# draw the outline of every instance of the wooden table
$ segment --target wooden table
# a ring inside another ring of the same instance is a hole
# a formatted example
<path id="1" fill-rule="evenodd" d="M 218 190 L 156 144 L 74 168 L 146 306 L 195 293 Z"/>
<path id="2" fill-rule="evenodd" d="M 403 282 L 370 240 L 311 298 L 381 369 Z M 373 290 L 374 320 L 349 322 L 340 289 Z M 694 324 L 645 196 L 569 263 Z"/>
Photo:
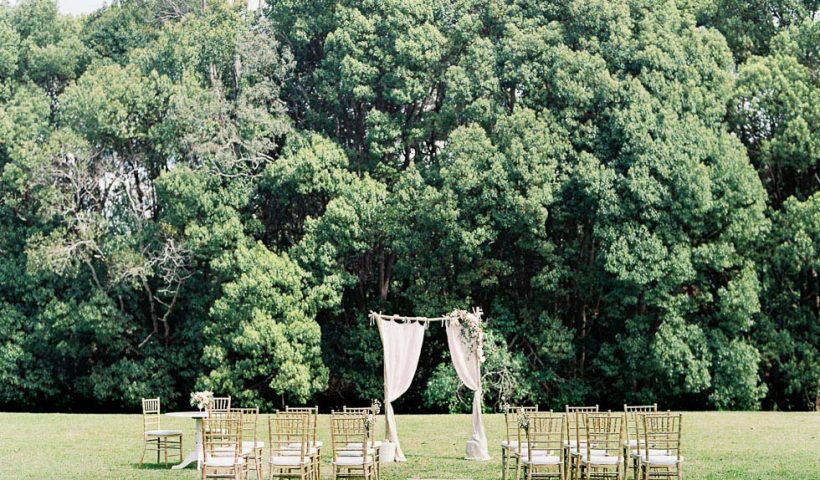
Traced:
<path id="1" fill-rule="evenodd" d="M 203 459 L 202 432 L 202 420 L 208 416 L 207 411 L 185 411 L 181 412 L 172 412 L 164 414 L 169 417 L 174 417 L 191 418 L 195 420 L 195 449 L 186 456 L 180 464 L 170 467 L 173 469 L 181 469 L 186 467 L 195 461 L 197 462 L 197 470 L 200 470 Z"/>

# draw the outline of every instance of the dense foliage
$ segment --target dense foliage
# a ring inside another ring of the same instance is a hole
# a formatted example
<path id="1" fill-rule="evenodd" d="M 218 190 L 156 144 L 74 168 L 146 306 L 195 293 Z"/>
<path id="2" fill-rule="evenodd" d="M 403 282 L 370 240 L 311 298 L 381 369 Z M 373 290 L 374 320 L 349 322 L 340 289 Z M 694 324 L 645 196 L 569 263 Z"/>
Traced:
<path id="1" fill-rule="evenodd" d="M 286 402 L 346 403 L 381 396 L 381 347 L 368 310 L 433 315 L 478 304 L 487 313 L 487 403 L 521 399 L 553 407 L 570 403 L 658 402 L 669 408 L 808 409 L 820 395 L 820 176 L 820 26 L 816 1 L 654 0 L 275 0 L 259 13 L 217 1 L 155 0 L 125 0 L 81 19 L 61 16 L 52 0 L 24 0 L 0 9 L 0 408 L 55 410 L 130 408 L 146 394 L 183 405 L 190 390 L 207 388 L 268 409 Z M 458 380 L 448 362 L 443 331 L 431 326 L 416 381 L 400 409 L 461 409 Z"/>

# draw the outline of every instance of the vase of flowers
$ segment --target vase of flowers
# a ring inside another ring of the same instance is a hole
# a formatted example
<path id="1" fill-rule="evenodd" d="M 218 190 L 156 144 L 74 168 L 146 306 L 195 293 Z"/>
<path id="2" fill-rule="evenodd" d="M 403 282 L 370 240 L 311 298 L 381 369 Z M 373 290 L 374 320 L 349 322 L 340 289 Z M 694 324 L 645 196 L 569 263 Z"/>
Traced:
<path id="1" fill-rule="evenodd" d="M 209 405 L 213 398 L 213 392 L 209 391 L 200 391 L 191 393 L 191 399 L 190 401 L 192 406 L 195 406 L 201 411 Z"/>

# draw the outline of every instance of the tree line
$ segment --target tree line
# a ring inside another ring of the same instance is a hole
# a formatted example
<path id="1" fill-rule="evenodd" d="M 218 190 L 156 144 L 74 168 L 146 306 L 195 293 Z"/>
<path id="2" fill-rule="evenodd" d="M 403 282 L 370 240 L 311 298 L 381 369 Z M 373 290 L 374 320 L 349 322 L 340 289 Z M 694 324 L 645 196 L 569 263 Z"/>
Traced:
<path id="1" fill-rule="evenodd" d="M 140 397 L 151 395 L 182 407 L 192 390 L 209 389 L 267 409 L 286 403 L 351 404 L 382 396 L 380 343 L 368 311 L 437 316 L 457 308 L 483 307 L 487 320 L 486 404 L 525 401 L 559 409 L 566 404 L 659 402 L 667 408 L 812 410 L 820 394 L 820 193 L 820 27 L 817 0 L 271 0 L 257 13 L 216 0 L 125 0 L 80 18 L 60 15 L 54 0 L 22 0 L 13 6 L 0 2 L 0 408 L 76 411 L 133 409 Z M 402 411 L 458 411 L 469 407 L 448 358 L 444 333 L 431 326 L 414 385 L 398 406 Z"/>

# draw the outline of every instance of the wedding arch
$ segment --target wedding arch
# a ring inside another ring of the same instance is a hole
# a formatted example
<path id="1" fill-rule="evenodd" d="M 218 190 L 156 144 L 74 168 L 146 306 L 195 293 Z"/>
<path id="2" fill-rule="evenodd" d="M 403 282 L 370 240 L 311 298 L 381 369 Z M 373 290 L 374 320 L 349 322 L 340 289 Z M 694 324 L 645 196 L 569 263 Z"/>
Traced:
<path id="1" fill-rule="evenodd" d="M 418 365 L 425 331 L 431 322 L 442 322 L 445 327 L 452 361 L 459 378 L 469 389 L 474 391 L 472 406 L 472 434 L 466 445 L 466 458 L 470 460 L 488 460 L 490 457 L 482 417 L 481 364 L 484 360 L 483 349 L 484 334 L 481 325 L 482 310 L 475 307 L 472 312 L 456 310 L 445 316 L 432 318 L 422 317 L 411 317 L 370 312 L 371 323 L 375 323 L 378 327 L 384 351 L 384 399 L 386 423 L 386 439 L 395 446 L 395 461 L 407 461 L 400 446 L 392 402 L 396 400 L 408 390 Z"/>

